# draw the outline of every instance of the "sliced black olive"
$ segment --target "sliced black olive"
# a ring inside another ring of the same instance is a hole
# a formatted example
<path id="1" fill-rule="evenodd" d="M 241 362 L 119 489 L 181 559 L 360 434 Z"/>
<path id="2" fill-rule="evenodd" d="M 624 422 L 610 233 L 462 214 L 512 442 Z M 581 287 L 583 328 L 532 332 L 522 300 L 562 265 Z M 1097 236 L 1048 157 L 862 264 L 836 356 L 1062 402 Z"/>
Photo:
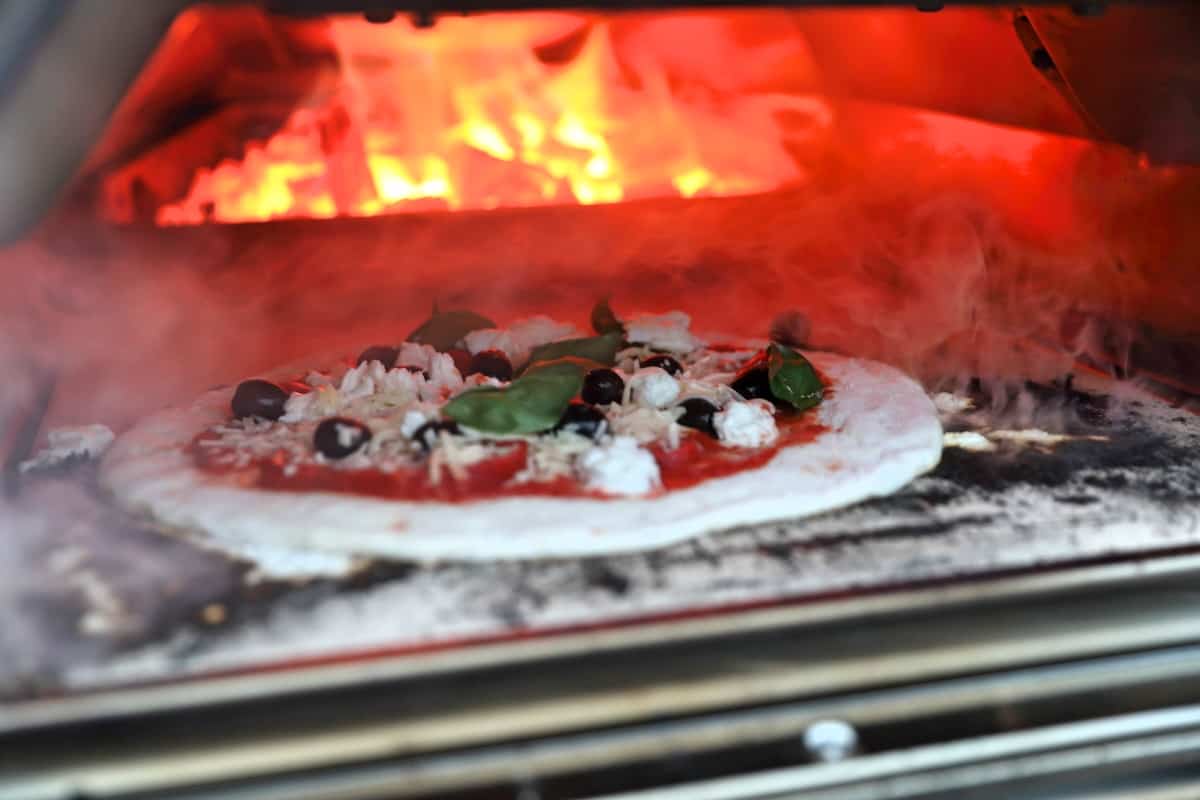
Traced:
<path id="1" fill-rule="evenodd" d="M 470 368 L 472 357 L 470 353 L 466 350 L 461 348 L 453 348 L 444 352 L 453 359 L 456 368 L 462 376 L 466 376 Z"/>
<path id="2" fill-rule="evenodd" d="M 714 404 L 704 398 L 689 398 L 679 404 L 684 410 L 683 414 L 677 421 L 680 425 L 701 431 L 715 437 L 717 435 L 714 424 L 714 416 L 718 409 Z"/>
<path id="3" fill-rule="evenodd" d="M 622 400 L 625 384 L 621 376 L 611 369 L 605 368 L 598 368 L 590 371 L 586 374 L 581 391 L 581 396 L 584 401 L 591 404 L 599 404 L 618 403 Z"/>
<path id="4" fill-rule="evenodd" d="M 770 389 L 768 369 L 765 364 L 751 366 L 741 372 L 730 386 L 745 399 L 764 399 L 775 403 L 776 399 Z"/>
<path id="5" fill-rule="evenodd" d="M 289 395 L 284 389 L 268 381 L 256 379 L 241 382 L 234 392 L 231 403 L 232 412 L 236 418 L 251 417 L 258 417 L 271 420 L 278 420 L 284 413 L 284 407 Z"/>
<path id="6" fill-rule="evenodd" d="M 339 417 L 332 417 L 322 421 L 314 431 L 314 448 L 328 459 L 342 459 L 357 451 L 372 438 L 371 430 L 364 424 L 356 420 Z"/>
<path id="7" fill-rule="evenodd" d="M 376 345 L 369 347 L 360 353 L 356 362 L 356 366 L 371 361 L 379 361 L 386 369 L 390 370 L 395 366 L 399 353 L 397 348 Z"/>
<path id="8" fill-rule="evenodd" d="M 568 405 L 554 431 L 565 430 L 589 438 L 594 439 L 603 432 L 606 426 L 606 418 L 601 412 L 591 406 L 581 403 L 573 403 Z"/>
<path id="9" fill-rule="evenodd" d="M 680 374 L 683 370 L 681 364 L 673 357 L 669 355 L 655 355 L 640 361 L 641 366 L 646 367 L 657 367 L 662 369 L 670 375 L 675 376 Z"/>
<path id="10" fill-rule="evenodd" d="M 412 437 L 424 452 L 428 452 L 432 449 L 443 432 L 455 435 L 461 431 L 456 421 L 450 420 L 436 420 L 425 423 L 415 430 Z"/>
<path id="11" fill-rule="evenodd" d="M 474 355 L 471 360 L 466 375 L 477 373 L 503 381 L 511 381 L 513 374 L 513 367 L 507 356 L 499 350 L 485 350 Z"/>

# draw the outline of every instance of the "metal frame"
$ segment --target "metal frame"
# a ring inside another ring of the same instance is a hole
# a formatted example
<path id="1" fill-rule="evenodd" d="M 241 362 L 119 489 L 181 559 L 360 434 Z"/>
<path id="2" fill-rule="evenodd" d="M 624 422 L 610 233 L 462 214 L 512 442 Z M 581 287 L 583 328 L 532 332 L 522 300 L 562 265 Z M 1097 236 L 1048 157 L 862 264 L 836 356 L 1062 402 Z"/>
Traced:
<path id="1" fill-rule="evenodd" d="M 1094 706 L 1064 703 L 1064 696 L 1112 691 L 1131 711 L 1164 700 L 1184 702 L 1186 687 L 1200 687 L 1200 599 L 1192 589 L 1200 572 L 1200 557 L 1189 554 L 817 603 L 788 604 L 668 623 L 653 623 L 415 656 L 392 656 L 294 671 L 240 675 L 29 704 L 5 709 L 0 747 L 0 798 L 135 797 L 349 797 L 436 796 L 454 788 L 486 785 L 516 762 L 535 775 L 628 763 L 631 756 L 663 751 L 697 754 L 794 735 L 819 716 L 839 715 L 860 727 L 962 712 L 968 708 L 1043 703 L 1059 721 L 1099 713 Z M 1137 688 L 1160 685 L 1145 697 Z"/>

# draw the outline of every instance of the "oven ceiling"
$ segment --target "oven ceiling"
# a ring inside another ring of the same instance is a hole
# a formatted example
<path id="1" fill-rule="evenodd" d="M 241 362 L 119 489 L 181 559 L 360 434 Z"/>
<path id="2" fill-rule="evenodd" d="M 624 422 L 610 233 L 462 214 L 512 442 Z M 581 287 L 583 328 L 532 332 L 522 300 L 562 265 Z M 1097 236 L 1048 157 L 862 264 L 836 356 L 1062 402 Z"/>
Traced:
<path id="1" fill-rule="evenodd" d="M 855 11 L 832 7 L 865 6 L 865 2 L 793 3 L 770 2 L 765 5 L 826 6 L 805 12 L 803 28 L 831 93 L 915 106 L 1048 131 L 1110 140 L 1147 154 L 1153 161 L 1200 163 L 1200 6 L 1191 3 L 1131 4 L 1076 3 L 1071 6 L 1017 8 L 994 3 L 945 4 L 988 6 L 970 13 L 956 8 L 923 14 L 906 5 Z M 50 210 L 90 153 L 123 153 L 121 138 L 136 129 L 135 120 L 166 119 L 195 100 L 169 80 L 165 94 L 133 82 L 185 0 L 154 3 L 137 15 L 113 15 L 106 0 L 61 1 L 8 0 L 0 5 L 0 181 L 9 188 L 0 199 L 0 242 L 18 238 Z M 528 0 L 458 0 L 448 3 L 316 0 L 272 0 L 260 4 L 270 11 L 300 14 L 358 10 L 384 20 L 397 9 L 427 21 L 440 12 L 570 6 L 629 10 L 629 3 Z M 674 0 L 653 0 L 636 8 L 679 6 Z M 890 57 L 901 47 L 907 64 L 900 70 Z M 861 14 L 870 13 L 877 24 L 863 26 Z M 106 166 L 93 156 L 90 166 Z M 121 102 L 131 84 L 136 90 Z M 706 0 L 688 5 L 717 5 Z"/>

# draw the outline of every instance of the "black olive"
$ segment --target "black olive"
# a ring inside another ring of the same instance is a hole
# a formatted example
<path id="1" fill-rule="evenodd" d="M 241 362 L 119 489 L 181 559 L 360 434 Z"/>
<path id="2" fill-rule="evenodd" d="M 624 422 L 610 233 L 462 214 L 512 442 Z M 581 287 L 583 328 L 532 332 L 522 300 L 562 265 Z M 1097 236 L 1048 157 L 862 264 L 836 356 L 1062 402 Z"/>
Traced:
<path id="1" fill-rule="evenodd" d="M 414 431 L 412 438 L 424 452 L 430 451 L 436 443 L 442 433 L 458 434 L 460 430 L 457 422 L 450 420 L 437 420 L 424 423 Z"/>
<path id="2" fill-rule="evenodd" d="M 478 373 L 503 381 L 511 381 L 513 374 L 513 367 L 507 356 L 499 350 L 486 350 L 478 353 L 473 356 L 468 367 L 467 375 Z"/>
<path id="3" fill-rule="evenodd" d="M 622 378 L 614 370 L 606 368 L 598 368 L 590 371 L 586 374 L 581 391 L 581 396 L 584 401 L 591 404 L 599 404 L 618 403 L 622 400 L 625 384 Z"/>
<path id="4" fill-rule="evenodd" d="M 334 459 L 345 458 L 358 450 L 372 438 L 371 430 L 364 424 L 355 420 L 339 417 L 331 417 L 322 421 L 315 430 L 313 439 L 315 449 L 327 458 Z"/>
<path id="5" fill-rule="evenodd" d="M 673 357 L 669 355 L 655 355 L 640 361 L 641 366 L 646 367 L 657 367 L 662 369 L 670 375 L 675 376 L 680 374 L 683 370 L 681 364 Z"/>
<path id="6" fill-rule="evenodd" d="M 389 370 L 393 368 L 399 355 L 399 350 L 396 348 L 378 345 L 369 347 L 360 353 L 356 362 L 356 366 L 371 361 L 379 361 L 385 368 Z"/>
<path id="7" fill-rule="evenodd" d="M 589 438 L 594 439 L 603 432 L 606 426 L 606 418 L 601 412 L 591 406 L 581 403 L 572 403 L 567 407 L 554 430 L 556 431 L 565 430 Z"/>
<path id="8" fill-rule="evenodd" d="M 677 420 L 678 424 L 704 432 L 715 437 L 714 415 L 718 410 L 714 404 L 704 398 L 689 398 L 679 404 L 684 410 L 683 415 Z"/>
<path id="9" fill-rule="evenodd" d="M 289 396 L 288 392 L 273 383 L 258 379 L 244 381 L 238 385 L 232 397 L 231 406 L 234 416 L 238 418 L 249 417 L 258 417 L 271 420 L 278 420 L 284 413 L 284 405 Z"/>
<path id="10" fill-rule="evenodd" d="M 754 365 L 742 371 L 731 384 L 732 388 L 745 399 L 765 399 L 775 404 L 776 400 L 770 388 L 768 370 L 765 365 Z"/>

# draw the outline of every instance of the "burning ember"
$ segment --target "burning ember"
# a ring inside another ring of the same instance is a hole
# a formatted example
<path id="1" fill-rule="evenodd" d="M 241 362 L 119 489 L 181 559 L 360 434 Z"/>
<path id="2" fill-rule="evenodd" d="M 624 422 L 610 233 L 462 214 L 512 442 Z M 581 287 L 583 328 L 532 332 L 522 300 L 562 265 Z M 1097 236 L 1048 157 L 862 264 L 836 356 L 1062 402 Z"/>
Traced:
<path id="1" fill-rule="evenodd" d="M 683 19 L 672 37 L 661 31 L 647 46 L 619 48 L 614 44 L 615 21 L 557 14 L 513 15 L 441 19 L 433 29 L 417 29 L 405 20 L 377 26 L 356 17 L 332 17 L 329 24 L 341 71 L 335 91 L 301 104 L 271 138 L 246 145 L 244 156 L 197 172 L 183 200 L 158 208 L 159 224 L 262 220 L 285 217 L 370 216 L 394 210 L 486 208 L 570 203 L 593 204 L 648 197 L 750 194 L 800 182 L 804 177 L 788 147 L 829 126 L 831 115 L 824 102 L 811 96 L 705 85 L 703 79 L 680 81 L 663 63 L 678 64 L 694 21 Z"/>

